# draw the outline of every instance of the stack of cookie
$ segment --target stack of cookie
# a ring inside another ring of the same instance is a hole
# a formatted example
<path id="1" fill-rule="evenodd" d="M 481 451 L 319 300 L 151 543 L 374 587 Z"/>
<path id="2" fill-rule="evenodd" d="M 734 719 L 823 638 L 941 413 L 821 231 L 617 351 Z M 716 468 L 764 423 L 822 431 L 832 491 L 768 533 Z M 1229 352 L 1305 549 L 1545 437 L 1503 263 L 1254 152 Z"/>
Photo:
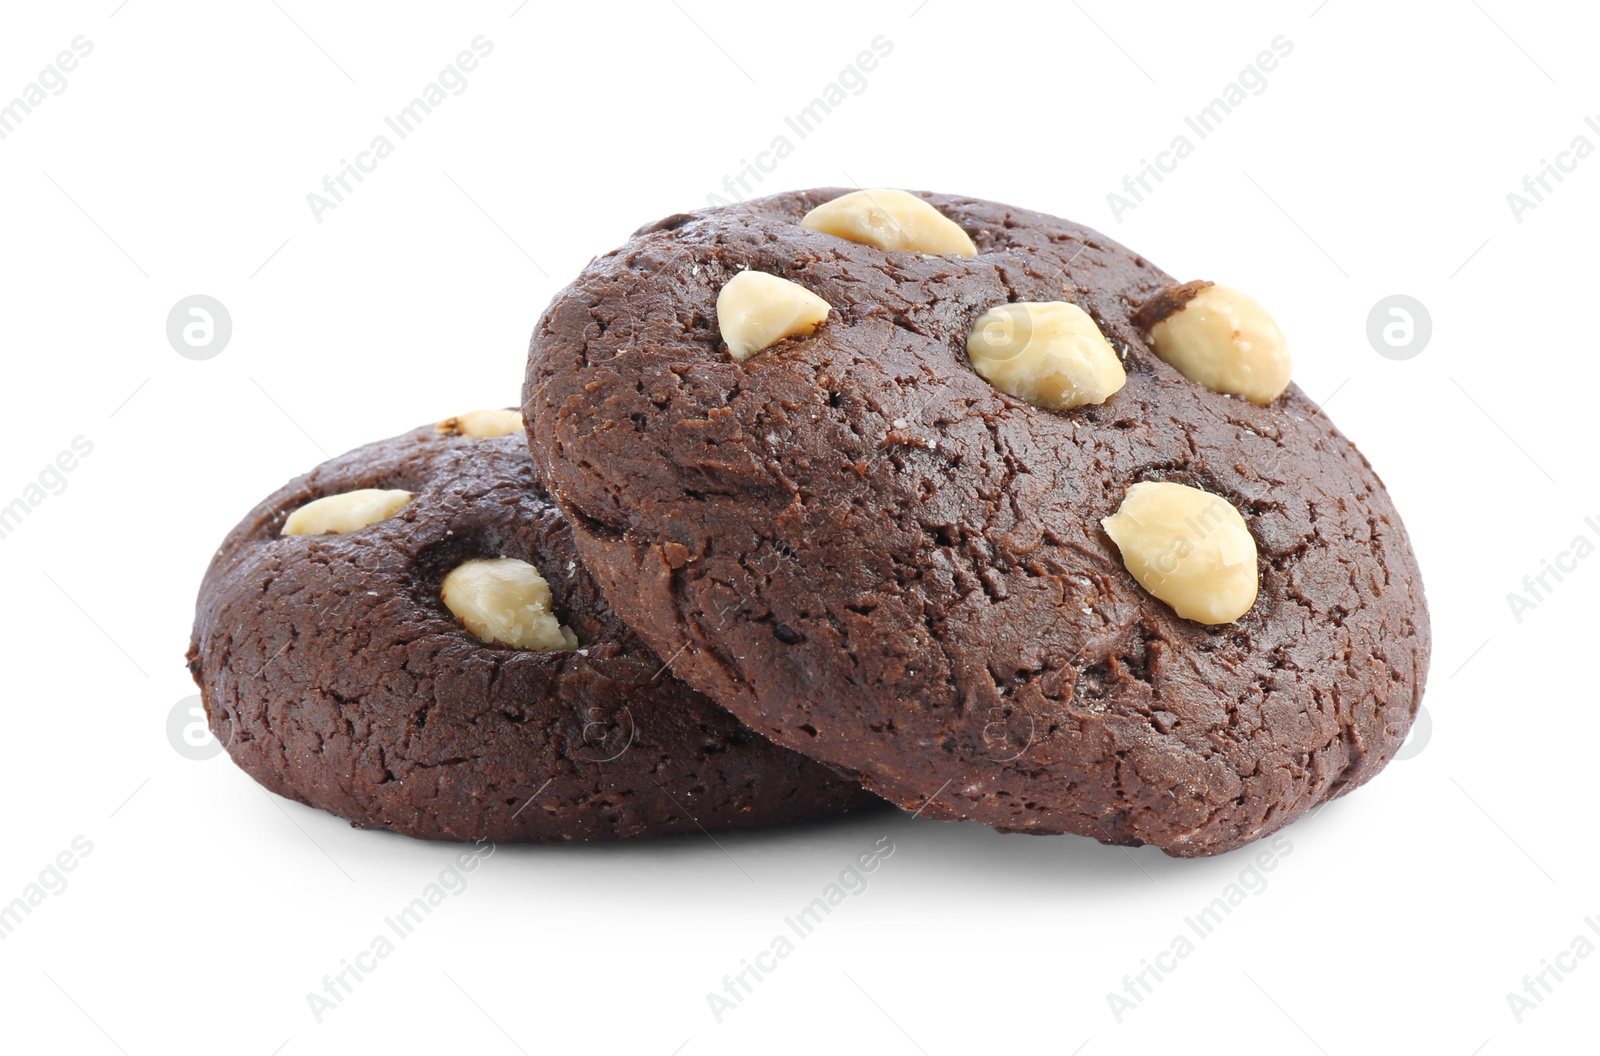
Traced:
<path id="1" fill-rule="evenodd" d="M 1430 652 L 1418 566 L 1388 494 L 1364 458 L 1290 381 L 1287 343 L 1271 316 L 1246 294 L 1207 282 L 1176 282 L 1141 257 L 1070 221 L 966 197 L 819 189 L 671 216 L 591 263 L 545 312 L 532 339 L 522 410 L 466 414 L 335 458 L 271 496 L 228 537 L 205 578 L 189 659 L 214 731 L 240 765 L 268 788 L 366 825 L 427 837 L 510 840 L 592 839 L 760 825 L 838 814 L 886 800 L 926 818 L 973 819 L 1006 831 L 1076 834 L 1188 856 L 1220 853 L 1264 836 L 1374 776 L 1402 745 L 1420 701 Z"/>

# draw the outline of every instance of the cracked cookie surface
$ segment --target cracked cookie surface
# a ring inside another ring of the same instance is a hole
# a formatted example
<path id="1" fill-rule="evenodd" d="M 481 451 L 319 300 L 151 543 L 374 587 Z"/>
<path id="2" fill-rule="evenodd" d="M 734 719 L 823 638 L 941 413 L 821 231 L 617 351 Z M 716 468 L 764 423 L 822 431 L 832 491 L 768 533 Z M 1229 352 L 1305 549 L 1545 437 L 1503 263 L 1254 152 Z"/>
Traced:
<path id="1" fill-rule="evenodd" d="M 211 729 L 239 766 L 270 790 L 369 827 L 434 838 L 542 841 L 613 838 L 732 828 L 822 817 L 878 801 L 819 764 L 772 744 L 669 674 L 660 659 L 618 620 L 578 558 L 567 522 L 543 494 L 522 432 L 485 439 L 443 433 L 431 426 L 341 455 L 288 484 L 257 506 L 224 541 L 202 584 L 188 663 L 202 693 Z M 550 588 L 555 615 L 577 636 L 577 648 L 544 652 L 483 643 L 440 600 L 441 583 L 451 570 L 478 558 L 513 558 L 535 565 Z M 310 502 L 360 489 L 396 490 L 414 495 L 386 517 L 341 535 L 281 535 L 287 518 Z"/>
<path id="2" fill-rule="evenodd" d="M 1134 315 L 1173 280 L 1134 252 L 1067 220 L 961 196 L 922 195 L 973 238 L 977 256 L 928 256 L 851 242 L 799 226 L 807 211 L 845 192 L 822 188 L 669 217 L 591 263 L 545 312 L 533 337 L 523 403 L 537 461 L 573 523 L 580 552 L 618 613 L 688 681 L 774 740 L 857 775 L 872 790 L 925 816 L 975 819 L 1008 831 L 1072 833 L 1189 856 L 1218 853 L 1258 839 L 1375 775 L 1402 745 L 1422 695 L 1431 642 L 1421 580 L 1404 528 L 1381 482 L 1361 454 L 1296 386 L 1264 407 L 1205 389 L 1157 357 Z M 1178 482 L 1223 497 L 1241 512 L 1258 547 L 1259 597 L 1237 622 L 1209 627 L 1182 619 L 1133 580 L 1101 526 L 1136 482 Z M 1126 369 L 1126 385 L 1101 404 L 1046 411 L 1000 392 L 973 371 L 964 349 L 974 322 L 997 304 L 1068 301 L 1090 314 Z M 833 309 L 825 324 L 739 363 L 720 344 L 714 306 L 721 286 L 746 268 L 801 284 Z"/>

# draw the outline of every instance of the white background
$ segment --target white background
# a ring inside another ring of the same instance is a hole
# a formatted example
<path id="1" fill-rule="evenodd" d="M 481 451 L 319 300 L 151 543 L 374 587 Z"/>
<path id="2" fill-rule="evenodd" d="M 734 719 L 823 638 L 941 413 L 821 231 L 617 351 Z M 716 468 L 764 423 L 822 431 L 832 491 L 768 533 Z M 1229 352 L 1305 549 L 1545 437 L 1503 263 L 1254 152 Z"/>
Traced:
<path id="1" fill-rule="evenodd" d="M 2 903 L 18 896 L 79 835 L 94 848 L 0 945 L 0 1046 L 9 1051 L 302 1053 L 445 1049 L 491 1053 L 1028 1052 L 1543 1053 L 1593 1050 L 1600 956 L 1585 959 L 1518 1023 L 1506 998 L 1600 916 L 1592 817 L 1594 617 L 1600 558 L 1588 558 L 1518 621 L 1506 597 L 1581 535 L 1600 541 L 1594 458 L 1596 160 L 1587 159 L 1519 222 L 1505 197 L 1600 115 L 1594 14 L 1577 4 L 1361 1 L 1205 4 L 752 3 L 345 5 L 107 1 L 11 7 L 0 35 L 0 101 L 21 90 L 81 33 L 94 51 L 0 143 L 5 414 L 0 506 L 18 496 L 79 435 L 94 449 L 0 546 L 6 674 Z M 448 864 L 454 848 L 353 830 L 338 819 L 266 796 L 222 755 L 194 762 L 168 742 L 168 713 L 194 690 L 182 663 L 196 586 L 217 540 L 259 497 L 331 453 L 466 409 L 515 401 L 533 320 L 566 278 L 642 223 L 704 202 L 881 33 L 894 50 L 756 189 L 861 183 L 971 193 L 1087 221 L 1178 275 L 1235 283 L 1268 305 L 1294 342 L 1297 380 L 1363 448 L 1392 490 L 1421 556 L 1436 635 L 1426 738 L 1364 790 L 1287 829 L 1271 873 L 1249 874 L 1259 847 L 1203 861 L 891 816 L 741 835 L 602 846 L 503 848 L 319 1024 L 305 1000 Z M 894 855 L 719 1024 L 705 1000 L 860 852 L 887 834 Z M 305 199 L 481 33 L 494 52 L 320 223 Z M 1138 207 L 1115 219 L 1106 197 L 1281 34 L 1294 50 Z M 1119 1023 L 1106 1000 L 1242 875 L 1254 891 Z M 1369 309 L 1395 292 L 1417 297 L 1432 314 L 1432 341 L 1411 360 L 1382 358 L 1365 337 Z M 180 358 L 164 333 L 170 308 L 197 292 L 227 305 L 234 335 L 212 360 Z"/>

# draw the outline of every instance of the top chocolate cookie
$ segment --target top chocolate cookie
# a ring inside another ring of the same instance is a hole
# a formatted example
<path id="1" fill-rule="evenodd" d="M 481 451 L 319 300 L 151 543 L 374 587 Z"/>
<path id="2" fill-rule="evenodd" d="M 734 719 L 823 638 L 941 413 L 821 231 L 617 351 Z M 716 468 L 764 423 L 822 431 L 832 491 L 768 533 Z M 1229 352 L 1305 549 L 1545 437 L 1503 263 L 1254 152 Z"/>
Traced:
<path id="1" fill-rule="evenodd" d="M 1430 639 L 1420 577 L 1400 519 L 1368 462 L 1288 379 L 1282 334 L 1249 298 L 1206 283 L 1179 284 L 1138 255 L 1071 221 L 966 197 L 822 189 L 668 217 L 592 263 L 546 312 L 533 338 L 524 400 L 536 460 L 574 525 L 580 551 L 618 613 L 691 683 L 779 742 L 858 774 L 869 788 L 929 816 L 976 819 L 1006 830 L 1083 833 L 1114 844 L 1152 843 L 1177 856 L 1219 853 L 1265 835 L 1376 774 L 1403 742 L 1423 689 Z"/>

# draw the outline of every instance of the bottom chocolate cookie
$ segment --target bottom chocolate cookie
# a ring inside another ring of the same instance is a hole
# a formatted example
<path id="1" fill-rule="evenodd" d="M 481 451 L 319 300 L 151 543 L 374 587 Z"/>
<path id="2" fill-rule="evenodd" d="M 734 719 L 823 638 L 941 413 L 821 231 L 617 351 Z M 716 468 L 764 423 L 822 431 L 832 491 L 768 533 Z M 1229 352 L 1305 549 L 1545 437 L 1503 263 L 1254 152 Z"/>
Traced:
<path id="1" fill-rule="evenodd" d="M 613 838 L 744 827 L 823 817 L 882 802 L 819 764 L 764 740 L 684 683 L 614 615 L 578 558 L 568 526 L 542 490 L 516 413 L 488 410 L 355 449 L 312 470 L 271 495 L 229 534 L 204 577 L 188 659 L 213 731 L 237 764 L 268 789 L 365 826 L 430 838 L 546 841 Z"/>

